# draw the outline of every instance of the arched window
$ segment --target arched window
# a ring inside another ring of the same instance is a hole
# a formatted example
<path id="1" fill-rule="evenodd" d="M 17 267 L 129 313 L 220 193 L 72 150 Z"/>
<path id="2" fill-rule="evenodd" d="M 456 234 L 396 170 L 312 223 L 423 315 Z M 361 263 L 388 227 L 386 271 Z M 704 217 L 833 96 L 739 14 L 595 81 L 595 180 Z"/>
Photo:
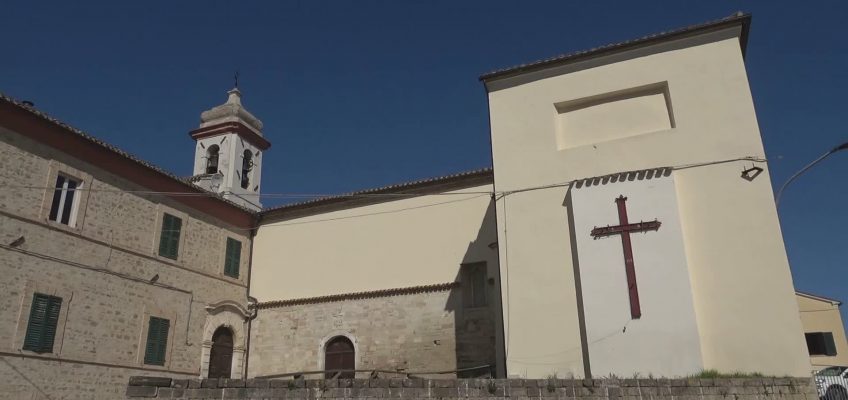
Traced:
<path id="1" fill-rule="evenodd" d="M 209 364 L 208 375 L 209 378 L 231 378 L 231 371 L 233 351 L 233 333 L 228 327 L 221 326 L 213 333 Z"/>
<path id="2" fill-rule="evenodd" d="M 327 342 L 325 349 L 325 357 L 324 370 L 328 371 L 337 370 L 344 370 L 344 372 L 327 372 L 324 378 L 339 378 L 352 379 L 355 375 L 353 371 L 355 368 L 355 352 L 353 344 L 346 336 L 336 336 Z"/>
<path id="3" fill-rule="evenodd" d="M 219 154 L 220 150 L 218 145 L 212 145 L 207 149 L 207 153 L 206 174 L 214 174 L 218 172 Z"/>
<path id="4" fill-rule="evenodd" d="M 247 189 L 250 183 L 250 173 L 252 169 L 253 165 L 253 160 L 252 162 L 253 155 L 250 150 L 245 150 L 243 157 L 243 164 L 241 174 L 241 188 Z"/>

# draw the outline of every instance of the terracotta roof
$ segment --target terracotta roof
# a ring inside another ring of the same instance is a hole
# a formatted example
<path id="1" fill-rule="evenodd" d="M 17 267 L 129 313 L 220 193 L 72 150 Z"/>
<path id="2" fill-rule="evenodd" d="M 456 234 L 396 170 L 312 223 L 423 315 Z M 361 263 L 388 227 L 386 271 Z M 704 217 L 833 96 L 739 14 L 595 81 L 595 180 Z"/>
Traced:
<path id="1" fill-rule="evenodd" d="M 341 294 L 315 297 L 273 301 L 263 302 L 257 303 L 254 307 L 258 309 L 263 309 L 308 304 L 312 304 L 352 300 L 372 298 L 416 294 L 442 291 L 446 291 L 461 286 L 460 282 L 455 281 L 447 283 L 398 288 Z"/>
<path id="2" fill-rule="evenodd" d="M 103 150 L 107 152 L 113 153 L 125 159 L 133 162 L 147 169 L 152 173 L 164 176 L 176 182 L 178 182 L 191 192 L 208 193 L 210 198 L 216 199 L 240 210 L 251 214 L 255 214 L 255 212 L 236 203 L 225 199 L 219 194 L 207 191 L 191 183 L 189 178 L 182 178 L 156 166 L 138 157 L 72 126 L 30 106 L 20 101 L 14 99 L 0 92 L 0 101 L 7 103 L 27 112 L 37 117 L 61 128 L 67 132 L 75 135 L 99 147 Z"/>
<path id="3" fill-rule="evenodd" d="M 491 167 L 474 170 L 438 177 L 424 179 L 380 187 L 313 199 L 306 201 L 282 205 L 266 209 L 261 212 L 261 218 L 286 216 L 297 211 L 310 210 L 326 207 L 332 207 L 333 209 L 346 208 L 374 203 L 376 201 L 386 201 L 386 197 L 374 197 L 370 198 L 366 195 L 396 194 L 398 199 L 413 197 L 479 184 L 491 183 L 493 179 L 493 171 Z"/>
<path id="4" fill-rule="evenodd" d="M 750 14 L 739 11 L 730 16 L 720 19 L 669 31 L 662 32 L 645 36 L 635 39 L 609 44 L 585 50 L 578 51 L 511 67 L 500 69 L 483 74 L 478 78 L 482 81 L 488 81 L 494 79 L 518 75 L 527 72 L 539 70 L 576 61 L 600 56 L 624 50 L 642 46 L 674 38 L 682 37 L 713 30 L 719 29 L 736 24 L 742 24 L 742 32 L 740 42 L 744 56 L 746 46 L 748 30 L 751 18 Z"/>
<path id="5" fill-rule="evenodd" d="M 600 184 L 605 184 L 609 182 L 627 181 L 649 179 L 669 176 L 672 171 L 672 167 L 658 167 L 660 168 L 655 168 L 620 172 L 594 177 L 579 179 L 574 182 L 575 187 L 579 189 L 584 186 L 592 186 Z"/>

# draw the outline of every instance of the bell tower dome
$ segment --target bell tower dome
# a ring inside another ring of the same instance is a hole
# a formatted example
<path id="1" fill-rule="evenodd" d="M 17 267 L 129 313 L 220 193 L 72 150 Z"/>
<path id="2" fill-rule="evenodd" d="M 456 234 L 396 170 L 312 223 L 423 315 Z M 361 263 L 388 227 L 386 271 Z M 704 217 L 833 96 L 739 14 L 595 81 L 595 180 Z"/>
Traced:
<path id="1" fill-rule="evenodd" d="M 264 137 L 262 131 L 263 123 L 243 107 L 241 101 L 241 93 L 237 87 L 228 92 L 228 98 L 226 102 L 202 113 L 199 128 L 188 133 L 196 142 L 196 149 L 193 172 L 195 184 L 207 190 L 221 194 L 224 198 L 254 210 L 262 209 L 260 199 L 261 167 L 265 152 L 272 144 Z"/>

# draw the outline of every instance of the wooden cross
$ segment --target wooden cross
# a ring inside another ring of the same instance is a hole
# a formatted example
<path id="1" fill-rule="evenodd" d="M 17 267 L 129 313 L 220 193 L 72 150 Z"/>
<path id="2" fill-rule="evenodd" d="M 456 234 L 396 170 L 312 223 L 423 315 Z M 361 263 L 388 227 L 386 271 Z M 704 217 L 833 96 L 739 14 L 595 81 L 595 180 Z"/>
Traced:
<path id="1" fill-rule="evenodd" d="M 629 223 L 627 215 L 626 204 L 627 198 L 622 195 L 615 199 L 617 205 L 619 220 L 619 225 L 608 226 L 604 227 L 595 227 L 591 232 L 591 236 L 596 239 L 602 237 L 610 236 L 618 234 L 621 235 L 627 281 L 630 303 L 631 317 L 638 320 L 641 316 L 641 311 L 637 286 L 631 241 L 630 238 L 630 232 L 636 232 L 657 231 L 662 223 L 655 219 L 654 221 L 634 223 Z"/>

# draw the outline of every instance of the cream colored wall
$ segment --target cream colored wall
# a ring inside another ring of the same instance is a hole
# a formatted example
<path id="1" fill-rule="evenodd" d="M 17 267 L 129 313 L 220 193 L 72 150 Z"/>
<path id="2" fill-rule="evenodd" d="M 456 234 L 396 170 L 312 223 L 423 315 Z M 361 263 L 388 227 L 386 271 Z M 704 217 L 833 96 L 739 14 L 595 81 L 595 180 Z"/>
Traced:
<path id="1" fill-rule="evenodd" d="M 811 365 L 814 370 L 821 369 L 828 366 L 844 366 L 848 365 L 848 344 L 842 319 L 839 310 L 839 305 L 832 302 L 811 298 L 800 294 L 796 296 L 804 332 L 832 332 L 836 348 L 837 356 L 810 356 Z"/>
<path id="2" fill-rule="evenodd" d="M 750 156 L 764 158 L 763 150 L 736 29 L 732 28 L 684 41 L 669 42 L 561 68 L 560 75 L 550 72 L 511 79 L 505 83 L 493 83 L 489 98 L 496 188 L 499 192 L 553 184 L 617 172 L 649 168 L 711 162 Z M 799 376 L 810 373 L 789 270 L 773 200 L 767 163 L 756 164 L 766 170 L 750 183 L 740 178 L 740 171 L 753 163 L 738 161 L 675 171 L 683 233 L 705 369 L 757 371 L 766 374 Z M 566 187 L 513 193 L 497 202 L 509 374 L 542 377 L 552 373 L 582 375 L 583 368 L 568 223 L 565 205 Z M 667 83 L 674 124 L 674 128 L 560 150 L 557 141 L 557 104 L 640 87 Z"/>
<path id="3" fill-rule="evenodd" d="M 489 246 L 497 241 L 494 212 L 490 194 L 493 185 L 489 184 L 454 191 L 444 195 L 430 195 L 369 205 L 289 220 L 262 223 L 255 238 L 250 293 L 261 302 L 444 283 L 458 281 L 461 264 L 484 261 L 488 264 L 488 277 L 496 279 L 489 298 L 493 309 L 497 310 L 498 299 L 497 250 Z M 496 329 L 498 340 L 497 349 L 501 349 L 500 329 Z M 445 307 L 445 313 L 454 312 Z"/>
<path id="4" fill-rule="evenodd" d="M 262 223 L 255 239 L 250 291 L 260 302 L 453 282 L 457 281 L 460 265 L 467 262 L 488 261 L 489 267 L 496 268 L 497 253 L 486 246 L 496 241 L 494 221 L 485 219 L 492 199 L 489 195 L 474 192 L 491 192 L 491 184 L 455 191 L 455 195 L 434 195 L 387 202 L 278 222 Z"/>

